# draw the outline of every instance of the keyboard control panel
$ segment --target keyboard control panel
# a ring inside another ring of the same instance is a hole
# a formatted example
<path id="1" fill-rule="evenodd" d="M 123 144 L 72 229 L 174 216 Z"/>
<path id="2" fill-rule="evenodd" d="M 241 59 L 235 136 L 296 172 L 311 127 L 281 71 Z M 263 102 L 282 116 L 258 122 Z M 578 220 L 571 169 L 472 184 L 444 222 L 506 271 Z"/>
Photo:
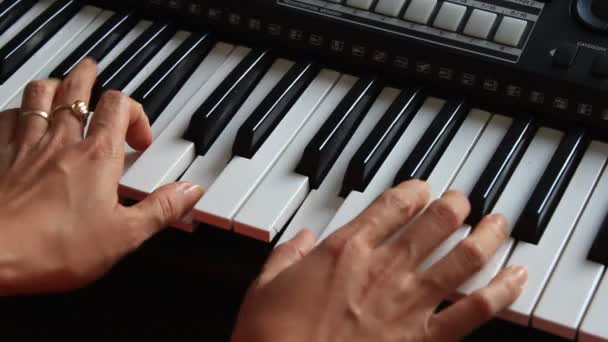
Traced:
<path id="1" fill-rule="evenodd" d="M 514 63 L 518 62 L 546 4 L 538 1 L 504 0 L 487 1 L 463 0 L 441 1 L 433 0 L 364 0 L 277 0 L 277 4 L 334 18 L 367 27 L 443 46 L 449 47 Z"/>

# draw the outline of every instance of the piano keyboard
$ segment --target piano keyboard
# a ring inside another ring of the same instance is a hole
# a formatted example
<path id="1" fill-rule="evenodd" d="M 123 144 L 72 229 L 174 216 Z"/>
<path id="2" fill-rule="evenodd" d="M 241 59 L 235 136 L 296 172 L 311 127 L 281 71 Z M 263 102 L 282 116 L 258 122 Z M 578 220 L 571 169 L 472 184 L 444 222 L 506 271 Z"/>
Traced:
<path id="1" fill-rule="evenodd" d="M 0 104 L 5 108 L 19 107 L 24 86 L 31 80 L 65 76 L 82 58 L 91 57 L 99 61 L 99 77 L 94 96 L 107 89 L 119 89 L 143 103 L 152 124 L 153 143 L 143 154 L 127 149 L 127 160 L 119 191 L 125 199 L 140 200 L 164 184 L 185 179 L 205 187 L 207 193 L 180 227 L 191 231 L 199 222 L 265 241 L 286 241 L 305 226 L 323 239 L 352 219 L 386 188 L 415 177 L 429 181 L 435 198 L 450 188 L 469 194 L 473 212 L 466 225 L 457 231 L 421 267 L 428 268 L 470 233 L 471 228 L 486 214 L 499 211 L 509 218 L 512 235 L 485 268 L 458 290 L 463 296 L 485 285 L 500 269 L 514 263 L 527 266 L 530 280 L 523 295 L 502 315 L 506 319 L 579 341 L 608 341 L 608 272 L 608 167 L 608 144 L 588 138 L 583 128 L 571 127 L 567 132 L 544 126 L 528 112 L 514 118 L 475 107 L 474 100 L 459 95 L 441 96 L 413 81 L 402 87 L 391 86 L 374 74 L 349 74 L 329 68 L 314 60 L 287 58 L 272 50 L 217 40 L 211 32 L 188 32 L 168 22 L 149 22 L 132 13 L 118 13 L 68 0 L 5 0 L 0 3 Z"/>

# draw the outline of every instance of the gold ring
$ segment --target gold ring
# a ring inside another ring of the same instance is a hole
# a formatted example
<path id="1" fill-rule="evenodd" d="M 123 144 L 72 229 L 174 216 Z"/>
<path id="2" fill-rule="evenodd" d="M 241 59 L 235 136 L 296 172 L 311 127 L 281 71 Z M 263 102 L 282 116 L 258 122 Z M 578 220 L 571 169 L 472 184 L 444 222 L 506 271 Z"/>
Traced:
<path id="1" fill-rule="evenodd" d="M 79 100 L 71 104 L 59 106 L 52 110 L 53 115 L 60 111 L 64 110 L 68 110 L 79 120 L 86 123 L 90 114 L 87 104 L 83 101 Z"/>
<path id="2" fill-rule="evenodd" d="M 51 121 L 51 117 L 48 112 L 37 110 L 30 110 L 24 111 L 23 109 L 20 113 L 21 117 L 25 117 L 33 115 L 41 117 L 46 120 L 49 121 Z"/>

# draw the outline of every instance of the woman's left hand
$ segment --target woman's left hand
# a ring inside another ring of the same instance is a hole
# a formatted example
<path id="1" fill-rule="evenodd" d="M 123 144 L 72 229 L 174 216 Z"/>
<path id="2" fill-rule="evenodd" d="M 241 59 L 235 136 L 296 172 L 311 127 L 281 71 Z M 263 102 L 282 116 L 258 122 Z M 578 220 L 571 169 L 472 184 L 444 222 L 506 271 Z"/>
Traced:
<path id="1" fill-rule="evenodd" d="M 130 208 L 120 205 L 117 190 L 123 167 L 125 139 L 134 149 L 143 150 L 151 143 L 151 132 L 148 120 L 141 105 L 117 91 L 105 92 L 99 101 L 86 138 L 82 137 L 84 122 L 68 109 L 56 111 L 50 121 L 38 115 L 21 115 L 28 111 L 41 111 L 49 113 L 59 106 L 70 105 L 80 100 L 88 103 L 97 74 L 96 63 L 84 59 L 65 80 L 34 81 L 26 87 L 21 110 L 0 113 L 0 223 L 0 295 L 11 295 L 68 290 L 81 287 L 99 278 L 121 258 L 135 249 L 144 241 L 164 227 L 185 215 L 204 193 L 199 187 L 186 183 L 171 184 L 160 189 L 145 200 Z"/>

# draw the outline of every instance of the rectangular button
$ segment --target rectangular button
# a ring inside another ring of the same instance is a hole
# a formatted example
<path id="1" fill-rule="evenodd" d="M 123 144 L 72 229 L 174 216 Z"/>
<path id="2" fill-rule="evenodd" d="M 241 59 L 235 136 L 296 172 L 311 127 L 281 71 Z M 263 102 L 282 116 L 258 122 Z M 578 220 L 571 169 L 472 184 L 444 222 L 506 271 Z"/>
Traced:
<path id="1" fill-rule="evenodd" d="M 358 8 L 366 10 L 369 10 L 373 2 L 373 0 L 348 0 L 347 3 L 347 5 Z"/>
<path id="2" fill-rule="evenodd" d="M 404 19 L 414 22 L 422 24 L 427 24 L 437 4 L 437 0 L 413 0 L 410 4 L 406 12 L 405 11 Z"/>
<path id="3" fill-rule="evenodd" d="M 444 2 L 440 9 L 434 22 L 434 26 L 441 29 L 454 32 L 457 31 L 466 13 L 467 7 L 448 2 Z"/>
<path id="4" fill-rule="evenodd" d="M 386 15 L 390 16 L 397 17 L 401 11 L 404 5 L 406 0 L 379 0 L 375 8 L 375 12 Z"/>
<path id="5" fill-rule="evenodd" d="M 494 41 L 501 44 L 517 47 L 520 43 L 527 26 L 527 21 L 510 17 L 504 17 L 498 29 L 494 38 Z"/>
<path id="6" fill-rule="evenodd" d="M 474 9 L 464 29 L 463 33 L 466 35 L 482 39 L 487 39 L 495 23 L 497 18 L 497 14 L 477 9 Z"/>

